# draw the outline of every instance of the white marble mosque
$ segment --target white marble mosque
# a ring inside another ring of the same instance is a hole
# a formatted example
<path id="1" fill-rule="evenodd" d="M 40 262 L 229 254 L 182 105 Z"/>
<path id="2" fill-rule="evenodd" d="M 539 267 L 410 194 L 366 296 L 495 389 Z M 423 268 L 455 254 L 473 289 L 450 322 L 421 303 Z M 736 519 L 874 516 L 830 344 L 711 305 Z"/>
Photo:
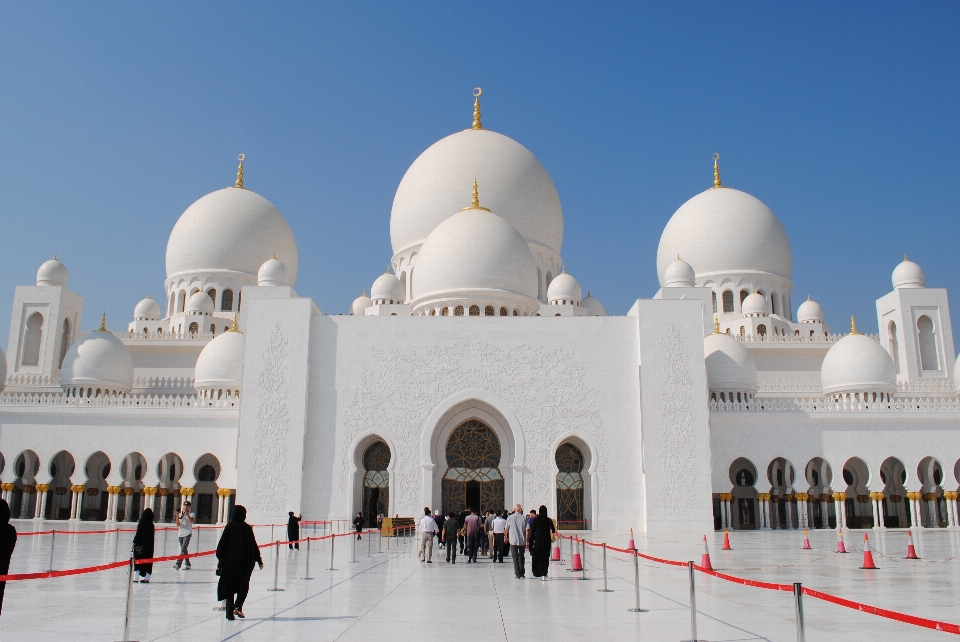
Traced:
<path id="1" fill-rule="evenodd" d="M 70 289 L 67 266 L 55 257 L 40 266 L 35 284 L 16 287 L 0 388 L 0 479 L 4 496 L 20 519 L 132 521 L 149 505 L 167 521 L 183 497 L 193 496 L 200 523 L 222 522 L 236 501 L 248 506 L 253 520 L 279 519 L 293 509 L 312 519 L 378 514 L 413 516 L 425 506 L 446 510 L 546 504 L 567 529 L 701 532 L 714 529 L 946 528 L 957 525 L 957 490 L 960 483 L 960 385 L 946 290 L 928 286 L 919 265 L 905 258 L 893 267 L 892 290 L 876 299 L 880 336 L 832 332 L 815 300 L 793 293 L 791 244 L 776 214 L 756 197 L 722 183 L 716 158 L 702 190 L 679 207 L 663 231 L 656 260 L 661 290 L 614 316 L 574 278 L 578 268 L 562 261 L 564 216 L 556 188 L 544 166 L 519 142 L 482 126 L 478 96 L 472 126 L 438 141 L 413 161 L 396 191 L 390 222 L 393 257 L 367 293 L 330 314 L 296 291 L 299 249 L 292 229 L 273 204 L 244 185 L 242 161 L 235 185 L 203 195 L 172 223 L 162 295 L 137 302 L 127 326 L 105 318 L 96 332 L 81 332 L 84 298 Z"/>

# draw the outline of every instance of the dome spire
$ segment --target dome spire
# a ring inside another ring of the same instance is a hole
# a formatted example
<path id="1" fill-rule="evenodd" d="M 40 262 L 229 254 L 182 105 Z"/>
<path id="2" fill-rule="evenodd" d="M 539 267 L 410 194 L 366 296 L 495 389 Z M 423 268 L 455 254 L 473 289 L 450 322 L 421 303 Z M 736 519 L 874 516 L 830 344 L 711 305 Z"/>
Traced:
<path id="1" fill-rule="evenodd" d="M 230 332 L 241 333 L 238 327 L 238 320 L 237 315 L 234 315 L 233 318 L 231 328 L 227 331 Z"/>
<path id="2" fill-rule="evenodd" d="M 472 129 L 477 130 L 482 129 L 479 97 L 482 93 L 482 89 L 480 87 L 476 87 L 473 92 L 475 99 Z"/>
<path id="3" fill-rule="evenodd" d="M 720 326 L 719 322 L 719 318 L 716 314 L 715 317 L 715 325 L 713 334 L 721 334 Z"/>
<path id="4" fill-rule="evenodd" d="M 106 327 L 106 318 L 105 311 L 102 316 L 101 325 L 97 332 L 106 332 L 108 331 Z"/>
<path id="5" fill-rule="evenodd" d="M 855 322 L 855 319 L 853 315 L 851 315 L 851 329 L 850 334 L 853 335 L 857 335 L 862 334 L 857 331 L 857 330 Z"/>
<path id="6" fill-rule="evenodd" d="M 237 173 L 237 177 L 235 185 L 236 188 L 243 188 L 243 162 L 245 158 L 245 154 L 242 153 L 238 156 L 239 164 Z"/>
<path id="7" fill-rule="evenodd" d="M 718 188 L 722 187 L 718 162 L 720 156 L 717 152 L 713 154 L 714 166 L 714 183 L 713 187 Z"/>
<path id="8" fill-rule="evenodd" d="M 473 189 L 471 205 L 460 210 L 461 211 L 473 210 L 477 210 L 490 211 L 489 209 L 484 207 L 480 206 L 479 195 L 478 182 L 474 179 L 473 185 Z"/>

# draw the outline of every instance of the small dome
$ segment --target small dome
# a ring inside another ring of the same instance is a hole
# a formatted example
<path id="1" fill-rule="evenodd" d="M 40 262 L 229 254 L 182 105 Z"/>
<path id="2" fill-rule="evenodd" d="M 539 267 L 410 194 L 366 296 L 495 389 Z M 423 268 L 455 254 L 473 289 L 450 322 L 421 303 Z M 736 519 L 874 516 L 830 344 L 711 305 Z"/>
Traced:
<path id="1" fill-rule="evenodd" d="M 36 280 L 36 286 L 59 286 L 66 287 L 68 283 L 69 274 L 64 264 L 55 257 L 43 263 L 38 270 Z"/>
<path id="2" fill-rule="evenodd" d="M 576 279 L 572 276 L 566 273 L 565 268 L 563 272 L 555 277 L 551 282 L 548 288 L 548 302 L 563 301 L 579 303 L 582 298 L 582 290 Z"/>
<path id="3" fill-rule="evenodd" d="M 402 303 L 405 299 L 405 294 L 403 285 L 396 276 L 388 271 L 376 279 L 371 288 L 371 300 L 382 303 L 385 302 Z"/>
<path id="4" fill-rule="evenodd" d="M 195 368 L 195 381 L 194 386 L 197 391 L 210 390 L 240 390 L 242 385 L 245 350 L 245 335 L 238 331 L 227 331 L 210 341 L 202 350 L 197 360 Z"/>
<path id="5" fill-rule="evenodd" d="M 852 332 L 833 345 L 824 357 L 821 368 L 821 384 L 824 395 L 864 393 L 895 393 L 897 389 L 897 381 L 895 367 L 891 357 L 875 339 Z"/>
<path id="6" fill-rule="evenodd" d="M 682 259 L 678 255 L 677 259 L 670 263 L 664 271 L 664 287 L 695 287 L 696 275 L 691 265 Z"/>
<path id="7" fill-rule="evenodd" d="M 894 289 L 907 288 L 921 288 L 925 287 L 925 276 L 919 265 L 907 259 L 906 254 L 903 261 L 894 269 L 892 276 L 892 281 Z"/>
<path id="8" fill-rule="evenodd" d="M 587 310 L 589 316 L 606 316 L 604 307 L 601 302 L 592 296 L 589 290 L 588 291 L 587 296 L 581 300 L 581 306 Z"/>
<path id="9" fill-rule="evenodd" d="M 762 295 L 754 291 L 744 299 L 741 306 L 743 315 L 756 316 L 765 316 L 769 314 L 769 310 L 768 303 Z"/>
<path id="10" fill-rule="evenodd" d="M 201 290 L 192 295 L 187 302 L 185 310 L 189 313 L 213 314 L 214 310 L 214 303 L 212 298 L 205 292 Z"/>
<path id="11" fill-rule="evenodd" d="M 136 305 L 134 312 L 134 320 L 158 320 L 161 316 L 161 309 L 158 303 L 149 296 L 141 301 Z"/>
<path id="12" fill-rule="evenodd" d="M 366 295 L 365 291 L 361 296 L 354 300 L 351 306 L 350 314 L 357 316 L 364 316 L 366 309 L 372 306 L 372 299 Z"/>
<path id="13" fill-rule="evenodd" d="M 91 388 L 105 391 L 129 393 L 132 388 L 134 371 L 133 359 L 127 347 L 110 332 L 102 329 L 84 336 L 74 343 L 66 353 L 61 369 L 61 387 L 66 391 L 75 388 Z"/>
<path id="14" fill-rule="evenodd" d="M 800 323 L 814 323 L 818 322 L 822 323 L 824 320 L 824 312 L 820 304 L 812 300 L 808 296 L 807 300 L 798 307 L 797 312 L 797 318 Z"/>
<path id="15" fill-rule="evenodd" d="M 259 268 L 258 275 L 258 286 L 285 286 L 289 285 L 289 275 L 285 265 L 274 256 L 274 258 L 269 259 Z"/>
<path id="16" fill-rule="evenodd" d="M 724 333 L 714 333 L 704 338 L 704 345 L 709 391 L 714 392 L 739 392 L 751 395 L 755 393 L 758 387 L 756 366 L 753 357 L 740 341 Z"/>

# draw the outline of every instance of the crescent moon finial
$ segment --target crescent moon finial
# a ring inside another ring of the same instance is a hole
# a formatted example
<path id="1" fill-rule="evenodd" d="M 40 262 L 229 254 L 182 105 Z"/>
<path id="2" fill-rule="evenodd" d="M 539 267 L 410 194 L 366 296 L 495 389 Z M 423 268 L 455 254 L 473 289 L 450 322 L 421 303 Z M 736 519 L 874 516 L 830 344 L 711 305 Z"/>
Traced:
<path id="1" fill-rule="evenodd" d="M 243 162 L 245 158 L 245 154 L 241 153 L 238 157 L 239 163 L 236 180 L 235 187 L 238 188 L 243 188 Z"/>
<path id="2" fill-rule="evenodd" d="M 714 183 L 713 187 L 716 188 L 722 187 L 720 177 L 720 173 L 719 169 L 718 162 L 720 156 L 719 153 L 715 153 L 712 155 L 714 162 Z"/>

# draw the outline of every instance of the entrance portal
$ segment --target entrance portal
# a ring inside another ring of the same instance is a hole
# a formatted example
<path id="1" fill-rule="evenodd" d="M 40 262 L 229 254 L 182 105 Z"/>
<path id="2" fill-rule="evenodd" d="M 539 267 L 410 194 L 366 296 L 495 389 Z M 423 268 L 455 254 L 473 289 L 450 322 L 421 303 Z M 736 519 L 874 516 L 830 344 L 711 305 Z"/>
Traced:
<path id="1" fill-rule="evenodd" d="M 448 467 L 441 482 L 442 504 L 444 514 L 472 509 L 480 511 L 503 509 L 504 505 L 504 480 L 499 468 L 501 456 L 501 445 L 494 431 L 480 420 L 474 418 L 463 422 L 451 433 L 446 445 L 446 459 Z"/>
<path id="2" fill-rule="evenodd" d="M 381 514 L 387 516 L 389 508 L 389 478 L 388 467 L 392 456 L 386 443 L 378 440 L 368 446 L 363 455 L 364 474 L 363 483 L 363 496 L 362 513 L 366 527 L 375 527 L 377 523 L 377 516 Z"/>

